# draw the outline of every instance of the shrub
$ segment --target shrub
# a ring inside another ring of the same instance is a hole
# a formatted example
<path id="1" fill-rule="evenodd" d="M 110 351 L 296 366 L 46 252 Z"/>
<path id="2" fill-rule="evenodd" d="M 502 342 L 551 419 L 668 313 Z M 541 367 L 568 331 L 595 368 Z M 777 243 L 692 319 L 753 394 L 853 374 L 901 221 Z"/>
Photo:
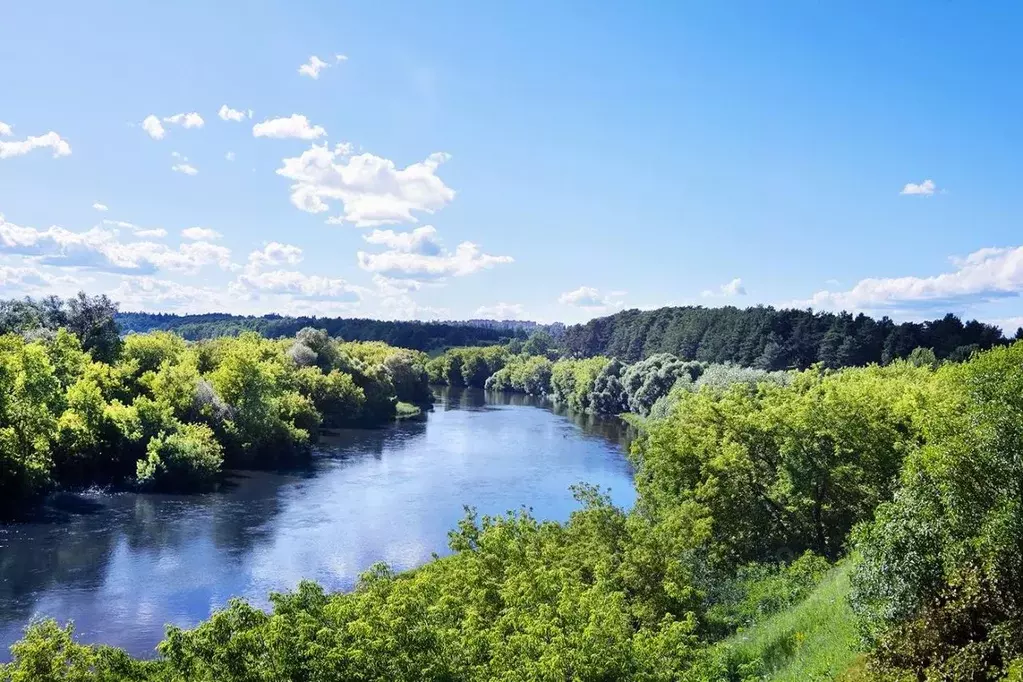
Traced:
<path id="1" fill-rule="evenodd" d="M 193 490 L 211 487 L 215 483 L 223 461 L 223 450 L 210 428 L 202 424 L 179 424 L 174 432 L 161 434 L 150 440 L 146 450 L 147 457 L 137 463 L 137 478 L 141 485 L 156 489 Z"/>

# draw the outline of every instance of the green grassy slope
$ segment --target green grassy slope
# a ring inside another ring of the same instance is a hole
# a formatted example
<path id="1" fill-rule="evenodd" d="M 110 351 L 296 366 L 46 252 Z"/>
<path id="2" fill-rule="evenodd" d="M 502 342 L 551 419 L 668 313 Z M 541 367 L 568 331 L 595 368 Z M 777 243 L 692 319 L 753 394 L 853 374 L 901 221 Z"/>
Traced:
<path id="1" fill-rule="evenodd" d="M 778 682 L 804 682 L 841 679 L 856 663 L 860 656 L 854 616 L 848 604 L 850 561 L 845 561 L 832 570 L 815 590 L 803 601 L 716 645 L 713 657 L 727 680 L 759 680 Z"/>

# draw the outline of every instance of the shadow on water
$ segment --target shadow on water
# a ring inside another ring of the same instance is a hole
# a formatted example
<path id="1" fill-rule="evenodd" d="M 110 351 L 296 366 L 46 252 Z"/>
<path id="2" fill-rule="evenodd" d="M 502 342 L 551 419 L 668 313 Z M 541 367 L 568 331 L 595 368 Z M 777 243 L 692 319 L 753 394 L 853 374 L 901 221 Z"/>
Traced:
<path id="1" fill-rule="evenodd" d="M 594 415 L 586 412 L 575 411 L 544 398 L 515 392 L 486 391 L 479 389 L 442 386 L 438 386 L 433 389 L 444 409 L 453 410 L 484 410 L 507 406 L 520 407 L 534 407 L 547 409 L 559 416 L 567 419 L 579 428 L 584 437 L 596 437 L 617 444 L 625 453 L 636 435 L 635 429 L 619 418 Z"/>
<path id="2" fill-rule="evenodd" d="M 288 471 L 229 471 L 219 492 L 193 496 L 94 491 L 54 496 L 31 515 L 15 523 L 0 524 L 0 661 L 9 660 L 8 648 L 31 618 L 41 616 L 74 621 L 81 640 L 121 646 L 134 655 L 150 656 L 168 623 L 190 627 L 237 595 L 264 607 L 269 591 L 293 589 L 300 579 L 315 579 L 331 590 L 350 589 L 361 572 L 379 560 L 401 570 L 447 552 L 447 532 L 457 524 L 466 503 L 485 513 L 499 513 L 528 504 L 540 518 L 564 520 L 576 506 L 568 488 L 583 480 L 611 489 L 615 503 L 630 506 L 634 498 L 630 469 L 621 454 L 628 437 L 624 423 L 561 411 L 532 396 L 487 393 L 473 389 L 443 389 L 425 420 L 407 420 L 382 429 L 342 429 L 325 435 L 307 466 Z"/>

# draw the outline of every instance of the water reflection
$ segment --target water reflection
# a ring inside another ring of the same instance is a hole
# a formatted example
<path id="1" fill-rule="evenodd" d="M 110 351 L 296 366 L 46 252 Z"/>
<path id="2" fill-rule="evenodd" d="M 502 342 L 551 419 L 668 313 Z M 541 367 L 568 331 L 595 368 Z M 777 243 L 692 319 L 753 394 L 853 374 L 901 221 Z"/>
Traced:
<path id="1" fill-rule="evenodd" d="M 609 488 L 616 503 L 627 506 L 633 502 L 632 476 L 619 445 L 627 436 L 619 424 L 537 408 L 535 399 L 469 390 L 443 390 L 427 419 L 404 422 L 386 429 L 338 431 L 326 439 L 310 470 L 285 472 L 234 472 L 225 491 L 201 496 L 92 494 L 56 498 L 30 520 L 0 527 L 0 661 L 8 657 L 7 648 L 32 616 L 52 616 L 62 621 L 73 619 L 83 640 L 123 646 L 135 655 L 148 655 L 162 637 L 165 623 L 190 626 L 236 595 L 264 605 L 269 591 L 291 589 L 303 578 L 318 580 L 330 589 L 349 589 L 368 566 L 382 560 L 399 569 L 415 566 L 446 550 L 447 533 L 457 522 L 466 503 L 485 513 L 500 513 L 527 504 L 541 518 L 564 519 L 576 507 L 568 487 L 582 480 Z"/>

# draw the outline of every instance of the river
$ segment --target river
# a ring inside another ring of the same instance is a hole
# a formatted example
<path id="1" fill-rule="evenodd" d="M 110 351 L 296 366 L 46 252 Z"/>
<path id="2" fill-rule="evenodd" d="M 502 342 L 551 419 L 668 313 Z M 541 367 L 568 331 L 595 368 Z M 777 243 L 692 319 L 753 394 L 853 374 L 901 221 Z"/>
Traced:
<path id="1" fill-rule="evenodd" d="M 582 481 L 609 489 L 614 503 L 629 508 L 634 500 L 631 471 L 624 457 L 626 433 L 619 422 L 557 412 L 526 396 L 443 389 L 427 418 L 372 430 L 346 430 L 326 440 L 306 470 L 282 472 L 232 471 L 224 490 L 193 496 L 101 492 L 55 496 L 29 520 L 0 525 L 0 661 L 10 660 L 9 648 L 34 616 L 74 622 L 80 641 L 118 646 L 137 656 L 152 656 L 167 623 L 190 628 L 235 596 L 265 607 L 268 593 L 293 589 L 301 579 L 314 579 L 333 591 L 351 589 L 360 573 L 380 560 L 397 569 L 411 568 L 447 551 L 447 535 L 470 505 L 485 515 L 528 507 L 541 519 L 565 520 L 577 506 L 568 487 Z"/>

